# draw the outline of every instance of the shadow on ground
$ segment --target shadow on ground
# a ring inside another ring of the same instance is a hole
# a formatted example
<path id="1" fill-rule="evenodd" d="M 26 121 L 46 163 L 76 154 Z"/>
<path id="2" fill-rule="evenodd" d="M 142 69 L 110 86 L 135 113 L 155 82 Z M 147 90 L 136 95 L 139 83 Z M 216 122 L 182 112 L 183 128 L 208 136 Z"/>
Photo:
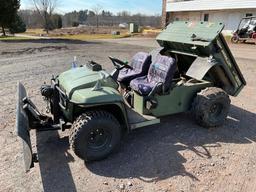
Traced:
<path id="1" fill-rule="evenodd" d="M 227 143 L 246 144 L 256 140 L 256 131 L 251 125 L 256 125 L 256 115 L 235 106 L 231 106 L 230 115 L 224 126 L 210 130 L 204 129 L 194 124 L 189 115 L 185 114 L 175 115 L 163 119 L 161 125 L 145 128 L 135 131 L 126 137 L 121 147 L 120 151 L 112 155 L 108 159 L 84 165 L 93 173 L 101 176 L 119 178 L 138 178 L 146 182 L 156 181 L 166 179 L 178 175 L 187 176 L 193 179 L 198 180 L 195 176 L 185 170 L 183 163 L 190 160 L 184 158 L 179 152 L 183 150 L 189 150 L 193 152 L 197 155 L 204 158 L 212 158 L 207 148 L 212 147 L 221 147 L 221 143 Z M 43 137 L 48 138 L 46 142 L 40 142 L 39 138 L 38 149 L 40 160 L 40 167 L 43 184 L 45 191 L 59 191 L 66 189 L 69 191 L 74 191 L 76 190 L 70 169 L 67 163 L 74 160 L 72 156 L 67 151 L 68 147 L 68 139 L 58 139 L 58 133 L 48 136 L 45 132 L 43 136 L 41 133 L 38 137 Z"/>
<path id="2" fill-rule="evenodd" d="M 74 158 L 67 152 L 69 145 L 68 138 L 59 138 L 59 135 L 57 131 L 52 132 L 43 132 L 37 133 L 37 144 L 39 163 L 42 181 L 44 192 L 61 191 L 67 191 L 71 192 L 76 191 L 76 189 L 70 169 L 68 163 L 74 161 Z"/>
<path id="3" fill-rule="evenodd" d="M 22 39 L 18 40 L 20 39 L 14 40 L 1 40 L 0 38 L 0 42 L 11 43 L 36 43 L 41 44 L 46 43 L 46 44 L 50 43 L 54 43 L 59 44 L 59 43 L 74 44 L 101 44 L 101 42 L 89 41 L 76 40 L 68 39 L 62 39 L 57 38 L 57 39 L 52 38 L 50 39 Z"/>

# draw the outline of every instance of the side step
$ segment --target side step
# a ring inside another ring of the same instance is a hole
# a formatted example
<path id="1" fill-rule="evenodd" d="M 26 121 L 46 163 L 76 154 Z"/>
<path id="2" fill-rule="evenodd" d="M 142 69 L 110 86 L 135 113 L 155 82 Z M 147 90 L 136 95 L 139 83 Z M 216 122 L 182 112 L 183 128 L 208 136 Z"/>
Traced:
<path id="1" fill-rule="evenodd" d="M 134 110 L 129 107 L 126 107 L 128 117 L 128 121 L 130 126 L 130 129 L 133 130 L 144 127 L 160 123 L 160 119 L 157 118 L 153 116 L 147 115 L 142 115 L 138 113 Z"/>

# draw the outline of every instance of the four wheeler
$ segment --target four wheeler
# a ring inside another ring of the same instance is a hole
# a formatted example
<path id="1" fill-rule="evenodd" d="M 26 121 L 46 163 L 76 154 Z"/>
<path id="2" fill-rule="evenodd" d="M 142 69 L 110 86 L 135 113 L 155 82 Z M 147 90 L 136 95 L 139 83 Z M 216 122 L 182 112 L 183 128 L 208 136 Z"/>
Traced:
<path id="1" fill-rule="evenodd" d="M 232 43 L 245 42 L 249 41 L 251 42 L 255 42 L 256 44 L 256 17 L 245 17 L 244 19 L 243 17 L 239 24 L 238 29 L 234 32 L 232 37 L 231 40 Z"/>
<path id="2" fill-rule="evenodd" d="M 221 32 L 225 26 L 221 23 L 193 22 L 173 22 L 157 37 L 157 41 L 161 47 L 154 50 L 150 53 L 140 52 L 136 54 L 128 64 L 117 58 L 109 57 L 115 68 L 112 73 L 107 73 L 100 64 L 91 61 L 80 67 L 73 68 L 51 79 L 51 85 L 45 85 L 41 86 L 41 92 L 49 107 L 51 115 L 41 114 L 27 95 L 23 85 L 18 82 L 17 130 L 18 136 L 23 140 L 25 166 L 26 170 L 30 169 L 36 159 L 32 151 L 30 136 L 30 130 L 42 131 L 63 130 L 69 129 L 70 133 L 69 139 L 70 145 L 76 155 L 88 162 L 104 159 L 112 153 L 119 145 L 124 135 L 135 129 L 160 123 L 160 118 L 167 115 L 190 111 L 198 124 L 206 128 L 220 126 L 224 123 L 229 111 L 230 103 L 229 95 L 237 96 L 246 83 L 228 46 Z"/>

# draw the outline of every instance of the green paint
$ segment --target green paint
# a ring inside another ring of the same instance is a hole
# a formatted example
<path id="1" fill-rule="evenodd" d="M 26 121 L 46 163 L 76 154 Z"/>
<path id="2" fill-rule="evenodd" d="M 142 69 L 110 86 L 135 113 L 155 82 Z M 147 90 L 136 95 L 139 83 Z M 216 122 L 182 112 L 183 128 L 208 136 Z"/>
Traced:
<path id="1" fill-rule="evenodd" d="M 145 98 L 144 97 L 139 95 L 138 93 L 134 92 L 134 107 L 135 111 L 141 114 L 148 114 L 147 110 L 145 108 L 145 100 L 144 102 Z"/>
<path id="2" fill-rule="evenodd" d="M 170 92 L 168 95 L 156 95 L 156 100 L 158 101 L 158 105 L 156 109 L 153 109 L 150 111 L 153 115 L 158 117 L 173 114 L 184 112 L 186 112 L 191 109 L 190 108 L 195 97 L 197 92 L 199 92 L 203 89 L 212 85 L 211 84 L 210 82 L 199 82 L 197 83 L 187 83 L 183 85 L 176 87 L 172 90 Z"/>
<path id="3" fill-rule="evenodd" d="M 175 22 L 170 24 L 157 38 L 158 43 L 165 48 L 171 52 L 181 55 L 189 55 L 195 57 L 204 57 L 208 58 L 211 57 L 216 62 L 216 66 L 209 70 L 207 75 L 203 79 L 217 84 L 230 95 L 235 96 L 239 93 L 246 83 L 242 74 L 225 40 L 225 39 L 221 33 L 224 27 L 223 23 L 194 22 L 187 22 L 181 21 L 179 22 Z M 218 66 L 222 69 L 216 72 L 216 68 L 214 68 Z M 190 65 L 194 65 L 191 62 Z"/>
<path id="4" fill-rule="evenodd" d="M 93 71 L 85 66 L 84 67 L 74 68 L 76 69 L 71 69 L 61 74 L 58 78 L 60 85 L 61 89 L 66 93 L 69 98 L 70 99 L 75 92 L 80 90 L 82 89 L 91 88 L 95 86 L 98 80 L 99 81 L 100 81 L 101 86 L 106 86 L 111 87 L 115 89 L 118 89 L 118 85 L 110 76 L 107 72 L 103 71 L 97 72 L 98 71 Z"/>
<path id="5" fill-rule="evenodd" d="M 158 124 L 160 123 L 160 119 L 156 118 L 151 120 L 146 120 L 146 121 L 133 124 L 130 125 L 131 130 L 132 130 L 148 126 Z"/>
<path id="6" fill-rule="evenodd" d="M 158 117 L 189 111 L 193 100 L 198 92 L 210 86 L 218 86 L 225 90 L 229 95 L 237 95 L 242 89 L 246 83 L 221 33 L 224 27 L 223 23 L 191 22 L 174 22 L 167 27 L 157 38 L 158 43 L 171 53 L 182 58 L 178 61 L 179 68 L 187 69 L 195 63 L 195 59 L 199 57 L 202 58 L 202 65 L 194 65 L 193 73 L 189 75 L 193 78 L 193 74 L 197 73 L 202 78 L 195 81 L 183 83 L 173 82 L 172 88 L 168 94 L 156 94 L 151 97 L 158 102 L 156 108 L 146 109 L 146 103 L 149 98 L 141 96 L 135 92 L 133 100 L 134 109 L 137 113 L 145 115 L 151 115 Z M 125 125 L 129 127 L 127 119 L 128 119 L 126 109 L 122 95 L 118 92 L 118 85 L 108 73 L 104 71 L 93 71 L 89 68 L 85 66 L 78 68 L 72 69 L 61 74 L 58 78 L 60 88 L 66 93 L 68 100 L 67 109 L 62 109 L 66 118 L 72 120 L 74 113 L 80 113 L 89 108 L 105 108 L 109 106 L 118 106 L 125 120 Z M 145 122 L 131 126 L 136 128 L 150 124 L 158 123 L 158 119 Z M 215 63 L 208 63 L 210 57 Z M 200 70 L 203 66 L 204 71 Z"/>
<path id="7" fill-rule="evenodd" d="M 113 102 L 114 103 L 119 102 L 123 102 L 123 98 L 116 89 L 114 89 L 111 87 L 103 87 L 99 90 L 95 91 L 92 90 L 92 88 L 82 89 L 75 91 L 73 95 L 72 94 L 71 102 L 89 105 L 99 103 L 109 103 Z"/>
<path id="8" fill-rule="evenodd" d="M 143 114 L 149 114 L 158 117 L 184 112 L 188 111 L 190 108 L 194 98 L 195 97 L 197 92 L 199 92 L 204 88 L 212 86 L 211 82 L 201 81 L 197 83 L 187 83 L 180 86 L 174 87 L 168 94 L 164 95 L 155 95 L 152 99 L 156 99 L 158 103 L 156 108 L 150 110 L 146 109 L 146 101 L 150 98 L 147 98 L 143 97 L 136 93 L 135 92 L 134 103 L 134 107 L 137 112 Z"/>
<path id="9" fill-rule="evenodd" d="M 157 40 L 160 45 L 169 49 L 197 55 L 208 55 L 211 51 L 209 48 L 210 45 L 222 31 L 225 26 L 221 23 L 196 22 L 181 21 L 180 22 L 176 22 L 169 24 L 167 28 L 163 32 L 158 35 Z"/>

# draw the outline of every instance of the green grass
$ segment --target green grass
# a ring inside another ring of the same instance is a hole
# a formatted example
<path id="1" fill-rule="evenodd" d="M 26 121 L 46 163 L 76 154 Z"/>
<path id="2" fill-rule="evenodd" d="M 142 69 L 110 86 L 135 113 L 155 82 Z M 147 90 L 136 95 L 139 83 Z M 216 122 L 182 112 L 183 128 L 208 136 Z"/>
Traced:
<path id="1" fill-rule="evenodd" d="M 108 34 L 79 34 L 77 35 L 64 35 L 60 36 L 56 35 L 49 35 L 49 38 L 60 39 L 75 40 L 86 41 L 90 40 L 105 39 L 111 39 L 126 38 L 132 36 L 129 34 L 114 35 Z M 4 41 L 21 40 L 29 40 L 34 38 L 30 37 L 32 38 L 25 37 L 7 36 L 0 36 L 0 41 Z"/>
<path id="2" fill-rule="evenodd" d="M 231 42 L 232 35 L 225 35 L 224 37 L 227 42 Z"/>
<path id="3" fill-rule="evenodd" d="M 58 36 L 50 35 L 51 38 L 59 38 L 63 39 L 78 40 L 84 41 L 89 40 L 106 39 L 111 39 L 126 38 L 132 36 L 128 34 L 115 35 L 107 34 L 78 34 L 76 35 L 66 35 Z"/>
<path id="4" fill-rule="evenodd" d="M 39 29 L 27 29 L 25 33 L 23 33 L 21 34 L 28 35 L 32 35 L 39 36 L 41 34 L 46 34 L 46 33 L 43 29 L 37 28 Z"/>
<path id="5" fill-rule="evenodd" d="M 52 38 L 57 38 L 75 40 L 79 40 L 83 41 L 90 40 L 105 39 L 109 39 L 124 38 L 132 36 L 129 34 L 114 35 L 110 34 L 78 34 L 74 35 L 64 34 L 66 35 L 52 34 L 50 32 L 49 37 Z M 26 35 L 39 36 L 41 34 L 45 34 L 46 36 L 46 32 L 42 29 L 38 28 L 40 29 L 26 29 L 28 30 L 24 33 L 22 34 Z"/>
<path id="6" fill-rule="evenodd" d="M 6 41 L 11 40 L 9 41 L 16 40 L 26 40 L 30 38 L 22 37 L 8 36 L 0 36 L 0 41 L 2 41 L 2 40 Z"/>

